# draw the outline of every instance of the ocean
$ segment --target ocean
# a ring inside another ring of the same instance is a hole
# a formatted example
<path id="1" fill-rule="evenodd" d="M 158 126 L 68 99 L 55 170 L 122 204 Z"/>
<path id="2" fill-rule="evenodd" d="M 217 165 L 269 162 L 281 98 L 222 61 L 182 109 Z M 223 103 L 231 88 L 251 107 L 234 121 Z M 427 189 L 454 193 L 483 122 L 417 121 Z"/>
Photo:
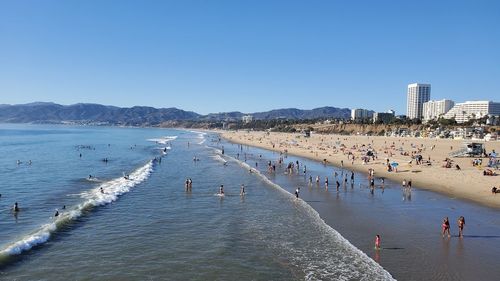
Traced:
<path id="1" fill-rule="evenodd" d="M 81 127 L 29 125 L 2 125 L 0 131 L 0 169 L 3 176 L 0 204 L 0 279 L 12 280 L 233 280 L 237 278 L 243 280 L 389 280 L 392 275 L 326 224 L 306 202 L 297 199 L 259 172 L 249 173 L 247 164 L 235 158 L 221 154 L 221 144 L 216 135 L 198 132 L 158 129 Z M 193 180 L 192 191 L 186 192 L 184 184 L 187 177 Z M 225 189 L 225 197 L 216 196 L 221 183 Z M 246 196 L 240 196 L 240 184 L 246 185 Z M 18 201 L 20 212 L 14 213 L 10 208 Z M 57 209 L 59 216 L 53 217 Z"/>
<path id="2" fill-rule="evenodd" d="M 357 280 L 476 280 L 495 280 L 500 271 L 495 265 L 499 257 L 500 235 L 500 221 L 498 211 L 415 188 L 411 194 L 402 193 L 399 184 L 386 180 L 382 189 L 378 180 L 375 192 L 369 192 L 366 175 L 355 173 L 355 181 L 336 189 L 334 173 L 340 178 L 351 173 L 345 170 L 302 158 L 230 143 L 220 139 L 218 134 L 184 130 L 146 128 L 82 127 L 47 125 L 0 125 L 0 170 L 3 178 L 0 189 L 0 278 L 4 280 Z M 444 215 L 449 215 L 452 222 L 458 214 L 467 217 L 466 237 L 462 241 L 456 238 L 442 239 L 440 235 L 440 221 Z M 382 251 L 373 250 L 373 239 L 376 234 L 382 234 Z M 300 169 L 289 171 L 286 165 L 299 161 Z M 185 190 L 186 178 L 192 179 L 193 189 Z M 16 213 L 11 210 L 16 201 L 21 211 Z M 225 196 L 218 196 L 220 185 L 224 186 Z M 269 161 L 277 167 L 275 171 L 268 171 Z M 324 176 L 330 177 L 328 189 L 324 184 Z M 242 183 L 245 187 L 245 196 L 239 195 Z M 299 199 L 295 198 L 294 191 L 300 187 Z M 320 183 L 316 184 L 315 176 L 320 176 Z M 281 156 L 283 164 L 275 163 Z M 315 181 L 309 185 L 309 176 Z"/>

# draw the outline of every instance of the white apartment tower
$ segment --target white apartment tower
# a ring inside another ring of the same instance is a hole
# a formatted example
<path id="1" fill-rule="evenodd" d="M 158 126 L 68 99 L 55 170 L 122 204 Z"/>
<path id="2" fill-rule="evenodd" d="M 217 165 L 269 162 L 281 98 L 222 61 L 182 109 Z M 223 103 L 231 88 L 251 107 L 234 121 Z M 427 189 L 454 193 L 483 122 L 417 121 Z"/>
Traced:
<path id="1" fill-rule="evenodd" d="M 427 122 L 431 120 L 436 119 L 445 114 L 455 105 L 454 101 L 445 99 L 437 101 L 432 101 L 432 100 L 424 103 L 423 106 L 423 121 Z"/>
<path id="2" fill-rule="evenodd" d="M 500 103 L 496 102 L 488 101 L 467 101 L 463 103 L 458 103 L 450 110 L 443 117 L 447 119 L 455 118 L 457 123 L 461 123 L 466 122 L 473 118 L 478 119 L 487 116 L 500 116 Z"/>
<path id="3" fill-rule="evenodd" d="M 421 119 L 423 116 L 423 103 L 430 101 L 431 85 L 429 84 L 424 84 L 414 83 L 408 85 L 407 100 L 407 117 L 410 119 L 414 119 L 416 118 Z"/>
<path id="4" fill-rule="evenodd" d="M 243 123 L 249 123 L 253 121 L 253 116 L 251 115 L 246 115 L 242 116 L 242 119 Z"/>
<path id="5" fill-rule="evenodd" d="M 364 109 L 351 109 L 351 119 L 354 120 L 361 120 L 374 118 L 373 117 L 374 112 L 370 110 Z"/>

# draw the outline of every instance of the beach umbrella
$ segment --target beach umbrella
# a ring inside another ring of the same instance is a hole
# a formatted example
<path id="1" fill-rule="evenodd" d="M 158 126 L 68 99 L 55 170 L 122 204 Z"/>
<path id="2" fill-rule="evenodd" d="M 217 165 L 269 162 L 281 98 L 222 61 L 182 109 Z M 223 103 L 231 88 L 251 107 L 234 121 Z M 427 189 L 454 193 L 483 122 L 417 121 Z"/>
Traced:
<path id="1" fill-rule="evenodd" d="M 392 167 L 396 167 L 400 165 L 396 162 L 392 162 L 391 165 Z"/>

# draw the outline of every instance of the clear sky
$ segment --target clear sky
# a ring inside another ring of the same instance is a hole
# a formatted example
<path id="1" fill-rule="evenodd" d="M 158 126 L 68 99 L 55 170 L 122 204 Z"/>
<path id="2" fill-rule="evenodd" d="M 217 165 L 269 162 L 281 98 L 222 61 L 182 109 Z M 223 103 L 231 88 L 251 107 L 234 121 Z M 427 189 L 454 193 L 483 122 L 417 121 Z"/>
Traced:
<path id="1" fill-rule="evenodd" d="M 252 112 L 289 107 L 308 109 L 324 106 L 359 107 L 383 111 L 392 108 L 399 114 L 405 113 L 407 83 L 417 82 L 432 83 L 431 99 L 448 98 L 458 101 L 484 99 L 499 101 L 500 92 L 500 0 L 443 0 L 421 1 L 388 0 L 296 1 L 250 0 L 162 1 L 86 0 L 48 1 L 0 0 L 0 103 L 10 104 L 45 101 L 67 104 L 82 102 L 123 106 L 144 105 L 158 107 L 176 107 L 201 113 L 232 111 Z"/>

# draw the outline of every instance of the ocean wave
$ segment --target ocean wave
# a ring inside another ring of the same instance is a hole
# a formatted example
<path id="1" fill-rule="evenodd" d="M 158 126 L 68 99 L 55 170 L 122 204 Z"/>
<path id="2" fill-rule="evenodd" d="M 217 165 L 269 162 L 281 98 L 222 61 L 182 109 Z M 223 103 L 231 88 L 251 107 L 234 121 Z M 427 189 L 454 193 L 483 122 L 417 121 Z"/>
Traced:
<path id="1" fill-rule="evenodd" d="M 202 138 L 207 134 L 206 132 L 194 131 L 188 131 L 192 133 L 198 134 L 198 138 Z"/>
<path id="2" fill-rule="evenodd" d="M 150 160 L 148 163 L 131 173 L 126 180 L 123 176 L 103 183 L 93 189 L 83 193 L 80 195 L 85 201 L 67 211 L 63 211 L 53 222 L 42 225 L 37 230 L 6 246 L 0 250 L 0 260 L 9 256 L 20 254 L 31 249 L 36 246 L 43 244 L 49 240 L 52 234 L 56 232 L 63 225 L 75 220 L 82 215 L 83 211 L 92 209 L 93 207 L 105 205 L 117 200 L 119 196 L 130 191 L 135 186 L 143 182 L 149 177 L 153 170 L 154 162 Z M 103 192 L 100 191 L 102 187 Z"/>
<path id="3" fill-rule="evenodd" d="M 227 160 L 225 160 L 221 155 L 217 154 L 216 155 L 211 157 L 212 158 L 216 160 L 225 164 L 226 162 L 227 164 Z"/>
<path id="4" fill-rule="evenodd" d="M 147 141 L 156 142 L 158 144 L 166 145 L 169 142 L 174 140 L 178 138 L 178 136 L 166 136 L 159 138 L 155 138 L 147 139 Z"/>

